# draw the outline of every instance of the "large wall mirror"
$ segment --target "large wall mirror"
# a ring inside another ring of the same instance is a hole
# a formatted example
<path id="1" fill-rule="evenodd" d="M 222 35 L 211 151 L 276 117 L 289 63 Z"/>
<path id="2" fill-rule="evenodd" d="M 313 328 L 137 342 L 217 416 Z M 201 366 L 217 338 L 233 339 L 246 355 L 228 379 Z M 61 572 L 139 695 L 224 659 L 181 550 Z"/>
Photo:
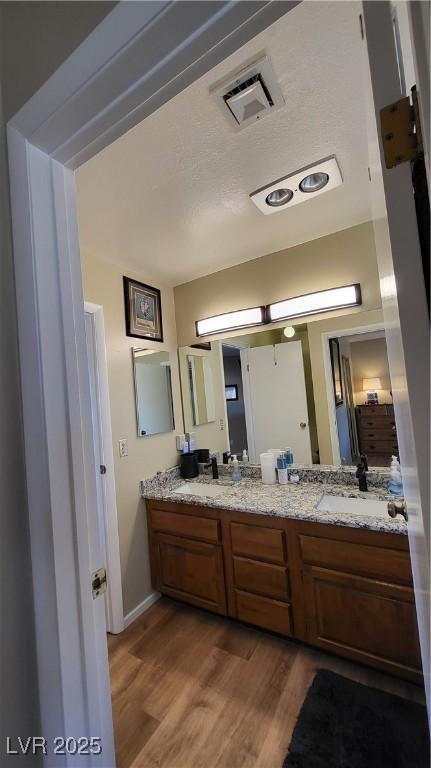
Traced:
<path id="1" fill-rule="evenodd" d="M 143 437 L 171 431 L 175 429 L 173 409 L 170 360 L 169 353 L 150 349 L 137 349 L 132 349 L 136 401 L 137 429 L 138 436 Z"/>
<path id="2" fill-rule="evenodd" d="M 227 450 L 241 457 L 246 450 L 251 463 L 258 463 L 262 452 L 290 447 L 296 464 L 355 464 L 361 452 L 367 454 L 370 466 L 389 467 L 391 453 L 398 454 L 384 331 L 380 328 L 364 331 L 346 319 L 347 330 L 330 337 L 322 334 L 320 323 L 300 323 L 282 328 L 264 328 L 234 337 L 227 336 L 212 342 L 210 351 L 184 347 L 179 350 L 184 415 L 186 432 L 196 426 L 197 446 L 221 453 Z M 367 405 L 372 394 L 373 414 Z M 366 430 L 372 416 L 372 429 Z M 337 366 L 334 372 L 334 348 Z"/>

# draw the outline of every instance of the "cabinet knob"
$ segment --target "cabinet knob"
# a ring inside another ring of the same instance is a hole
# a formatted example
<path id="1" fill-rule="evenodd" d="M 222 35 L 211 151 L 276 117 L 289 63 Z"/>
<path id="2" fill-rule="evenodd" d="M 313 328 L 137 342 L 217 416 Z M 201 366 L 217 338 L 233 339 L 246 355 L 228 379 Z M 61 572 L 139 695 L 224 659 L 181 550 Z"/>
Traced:
<path id="1" fill-rule="evenodd" d="M 307 423 L 302 421 L 301 423 L 300 421 L 300 425 L 301 429 L 305 429 L 307 425 Z"/>

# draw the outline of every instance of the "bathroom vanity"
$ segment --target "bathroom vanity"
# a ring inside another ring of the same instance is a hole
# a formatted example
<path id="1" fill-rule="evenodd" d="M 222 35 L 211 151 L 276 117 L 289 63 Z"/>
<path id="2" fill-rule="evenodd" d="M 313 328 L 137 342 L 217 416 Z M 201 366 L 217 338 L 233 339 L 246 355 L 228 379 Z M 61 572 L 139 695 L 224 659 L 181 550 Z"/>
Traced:
<path id="1" fill-rule="evenodd" d="M 382 512 L 383 493 L 359 494 L 351 484 L 303 482 L 298 487 L 264 486 L 258 479 L 246 478 L 234 487 L 227 478 L 214 482 L 205 477 L 208 488 L 207 495 L 201 477 L 193 494 L 193 482 L 185 484 L 174 475 L 163 485 L 143 484 L 142 493 L 146 499 L 153 587 L 161 593 L 197 606 L 295 639 L 419 683 L 422 675 L 406 524 L 402 519 L 393 520 Z M 338 501 L 337 511 L 318 509 L 323 492 Z M 354 499 L 362 497 L 368 501 L 363 510 L 355 513 Z M 346 512 L 339 511 L 344 497 Z"/>

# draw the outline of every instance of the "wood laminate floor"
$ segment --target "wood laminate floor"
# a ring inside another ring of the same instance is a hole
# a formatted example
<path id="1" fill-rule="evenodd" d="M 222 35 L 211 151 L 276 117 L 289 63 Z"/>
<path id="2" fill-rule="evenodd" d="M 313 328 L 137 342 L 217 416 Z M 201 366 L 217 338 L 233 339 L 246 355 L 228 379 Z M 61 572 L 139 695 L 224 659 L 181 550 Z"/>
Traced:
<path id="1" fill-rule="evenodd" d="M 231 620 L 162 598 L 120 635 L 110 636 L 108 641 L 117 761 L 118 768 L 281 768 L 303 700 L 318 668 L 327 668 L 355 680 L 422 702 L 424 692 L 415 686 L 369 669 L 308 648 L 301 644 L 244 626 Z"/>

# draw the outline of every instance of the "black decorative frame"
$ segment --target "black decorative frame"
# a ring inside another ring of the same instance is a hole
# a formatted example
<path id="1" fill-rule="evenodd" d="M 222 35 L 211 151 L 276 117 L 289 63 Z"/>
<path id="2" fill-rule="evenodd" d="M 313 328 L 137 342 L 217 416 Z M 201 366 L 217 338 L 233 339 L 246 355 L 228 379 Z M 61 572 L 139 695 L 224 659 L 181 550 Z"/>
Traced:
<path id="1" fill-rule="evenodd" d="M 225 394 L 226 400 L 227 402 L 238 401 L 238 387 L 236 384 L 228 385 L 229 384 L 225 385 Z M 227 391 L 228 389 L 232 390 L 233 389 L 235 393 L 235 397 L 228 397 L 227 395 Z"/>
<path id="2" fill-rule="evenodd" d="M 125 305 L 126 335 L 132 337 L 151 340 L 159 342 L 163 342 L 163 327 L 162 318 L 161 295 L 160 289 L 153 287 L 130 278 L 123 276 L 124 299 Z M 134 303 L 131 299 L 131 293 L 134 290 L 143 294 L 147 294 L 152 300 L 154 304 L 154 319 L 153 330 L 144 330 L 139 328 L 139 319 L 136 317 Z"/>
<path id="3" fill-rule="evenodd" d="M 203 343 L 190 344 L 191 348 L 194 348 L 204 350 L 211 351 L 212 347 L 211 346 L 211 342 L 201 342 Z"/>
<path id="4" fill-rule="evenodd" d="M 338 338 L 329 338 L 329 343 L 331 362 L 332 377 L 333 389 L 335 405 L 338 406 L 344 403 L 343 380 L 339 344 Z M 339 392 L 337 385 L 337 378 L 339 383 Z"/>

